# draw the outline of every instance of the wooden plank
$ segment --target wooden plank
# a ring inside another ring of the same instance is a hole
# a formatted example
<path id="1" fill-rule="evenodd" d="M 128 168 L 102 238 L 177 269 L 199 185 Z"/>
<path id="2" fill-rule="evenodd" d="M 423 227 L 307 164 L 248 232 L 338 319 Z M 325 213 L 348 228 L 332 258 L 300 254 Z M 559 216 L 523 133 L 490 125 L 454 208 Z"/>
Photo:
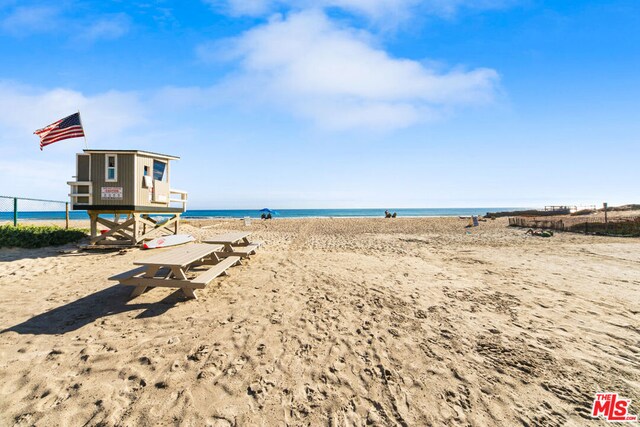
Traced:
<path id="1" fill-rule="evenodd" d="M 97 236 L 91 239 L 91 243 L 95 243 L 104 240 L 106 241 L 108 237 L 112 237 L 116 238 L 115 234 L 120 234 L 124 237 L 130 240 L 135 244 L 136 242 L 134 238 L 125 232 L 134 222 L 136 218 L 130 218 L 122 223 L 118 224 L 109 230 L 105 233 Z M 96 221 L 104 225 L 110 226 L 106 224 L 117 224 L 113 222 L 100 217 L 96 217 Z"/>
<path id="2" fill-rule="evenodd" d="M 144 224 L 147 225 L 152 226 L 150 227 L 155 228 L 157 225 L 157 221 L 154 220 L 147 215 L 140 215 L 139 217 L 139 221 Z"/>
<path id="3" fill-rule="evenodd" d="M 111 221 L 105 218 L 99 217 L 97 217 L 96 220 L 99 223 L 110 228 L 112 228 L 120 226 L 120 224 L 116 222 Z"/>
<path id="4" fill-rule="evenodd" d="M 108 237 L 111 237 L 119 241 L 128 241 L 133 244 L 134 243 L 131 239 L 129 234 L 127 234 L 128 229 L 126 230 L 115 230 L 114 229 L 113 234 L 107 234 L 107 233 L 100 235 L 93 239 L 95 242 L 100 241 L 105 240 L 103 241 L 109 242 Z M 101 242 L 101 244 L 106 244 L 103 242 Z M 108 244 L 110 243 L 105 243 Z"/>
<path id="5" fill-rule="evenodd" d="M 139 264 L 143 264 L 147 265 L 154 264 L 158 264 L 170 266 L 175 265 L 181 266 L 203 257 L 206 257 L 210 252 L 206 247 L 204 248 L 197 245 L 199 244 L 194 244 L 170 249 L 170 250 L 161 252 L 137 262 Z"/>
<path id="6" fill-rule="evenodd" d="M 224 259 L 217 264 L 213 266 L 205 272 L 201 274 L 191 281 L 191 283 L 196 284 L 200 284 L 203 288 L 210 282 L 217 277 L 226 272 L 226 269 L 234 265 L 240 261 L 240 257 L 235 257 L 231 256 Z"/>
<path id="7" fill-rule="evenodd" d="M 113 236 L 115 240 L 99 240 L 99 243 L 95 244 L 90 244 L 93 246 L 106 246 L 104 247 L 110 246 L 111 248 L 118 247 L 130 247 L 134 246 L 132 242 L 129 239 L 119 238 L 119 236 Z"/>
<path id="8" fill-rule="evenodd" d="M 210 251 L 197 248 L 187 248 L 184 250 L 178 250 L 181 248 L 177 248 L 157 255 L 139 262 L 138 264 L 152 265 L 153 264 L 158 265 L 175 266 L 184 267 L 200 259 L 207 257 L 210 253 Z"/>
<path id="9" fill-rule="evenodd" d="M 206 285 L 201 283 L 185 280 L 156 278 L 136 277 L 132 277 L 134 278 L 120 280 L 120 284 L 130 286 L 160 287 L 180 288 L 203 289 Z"/>
<path id="10" fill-rule="evenodd" d="M 217 256 L 221 257 L 238 256 L 242 257 L 246 257 L 250 255 L 255 254 L 258 247 L 257 245 L 251 245 L 249 246 L 232 246 L 230 251 L 226 247 L 224 252 L 217 252 Z"/>
<path id="11" fill-rule="evenodd" d="M 160 253 L 151 257 L 138 261 L 133 262 L 136 265 L 150 265 L 173 266 L 185 267 L 190 264 L 205 258 L 208 258 L 212 253 L 222 249 L 222 245 L 198 244 L 191 244 Z"/>
<path id="12" fill-rule="evenodd" d="M 119 274 L 113 276 L 108 278 L 108 280 L 112 280 L 119 281 L 124 279 L 128 279 L 139 274 L 143 273 L 147 271 L 147 266 L 141 266 L 143 267 L 138 267 Z"/>
<path id="13" fill-rule="evenodd" d="M 113 276 L 108 278 L 108 280 L 115 280 L 119 281 L 136 277 L 134 276 L 149 278 L 154 278 L 159 272 L 161 276 L 171 272 L 171 270 L 167 268 L 161 268 L 157 266 L 151 265 L 153 266 L 141 266 Z"/>
<path id="14" fill-rule="evenodd" d="M 169 228 L 172 224 L 175 225 L 173 234 L 177 234 L 179 219 L 180 221 L 180 216 L 176 215 L 160 225 L 154 225 L 152 229 L 140 236 L 138 242 L 143 240 L 148 239 L 153 235 L 166 230 L 170 231 Z M 145 225 L 152 224 L 150 223 Z"/>
<path id="15" fill-rule="evenodd" d="M 112 251 L 120 249 L 130 249 L 136 247 L 127 241 L 115 242 L 114 240 L 113 244 L 108 244 L 84 245 L 80 245 L 79 248 L 83 250 L 105 250 Z"/>
<path id="16" fill-rule="evenodd" d="M 115 223 L 111 221 L 107 220 L 103 218 L 97 217 L 96 220 L 99 223 L 105 226 L 109 227 L 110 230 L 114 230 L 114 232 L 132 232 L 133 230 L 134 223 L 129 219 L 122 223 Z M 106 232 L 102 237 L 107 235 Z"/>
<path id="17" fill-rule="evenodd" d="M 204 243 L 216 243 L 223 244 L 228 243 L 232 244 L 244 239 L 250 235 L 251 235 L 251 232 L 231 232 L 227 233 L 221 234 L 209 237 L 203 240 Z"/>
<path id="18" fill-rule="evenodd" d="M 249 244 L 251 245 L 243 246 L 234 246 L 232 247 L 234 252 L 245 253 L 248 255 L 253 254 L 255 254 L 257 248 L 258 250 L 259 246 L 260 245 L 254 244 Z"/>

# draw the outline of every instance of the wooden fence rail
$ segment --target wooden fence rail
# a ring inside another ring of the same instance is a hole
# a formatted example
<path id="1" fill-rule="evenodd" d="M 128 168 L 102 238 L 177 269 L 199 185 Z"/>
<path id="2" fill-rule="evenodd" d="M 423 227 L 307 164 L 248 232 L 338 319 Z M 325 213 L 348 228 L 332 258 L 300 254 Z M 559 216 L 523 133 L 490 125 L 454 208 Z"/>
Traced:
<path id="1" fill-rule="evenodd" d="M 603 218 L 580 218 L 576 217 L 563 219 L 558 219 L 523 217 L 508 217 L 509 226 L 529 228 L 538 228 L 562 231 L 577 232 L 588 234 L 598 234 L 620 236 L 640 236 L 640 217 L 622 217 L 606 220 Z"/>

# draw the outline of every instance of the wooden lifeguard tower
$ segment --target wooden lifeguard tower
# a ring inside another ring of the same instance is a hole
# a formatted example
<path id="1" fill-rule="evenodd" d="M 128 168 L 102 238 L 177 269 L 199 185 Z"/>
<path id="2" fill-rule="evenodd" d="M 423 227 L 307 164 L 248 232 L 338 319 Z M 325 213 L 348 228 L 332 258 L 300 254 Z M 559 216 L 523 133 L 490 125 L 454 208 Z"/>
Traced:
<path id="1" fill-rule="evenodd" d="M 138 150 L 100 150 L 86 149 L 76 157 L 76 181 L 67 182 L 71 188 L 70 195 L 72 210 L 87 210 L 90 217 L 91 231 L 90 246 L 131 246 L 161 235 L 178 233 L 180 216 L 186 209 L 187 192 L 170 189 L 170 161 L 180 159 L 174 156 Z M 164 217 L 159 221 L 154 215 L 168 215 L 167 221 Z M 98 224 L 108 228 L 98 233 Z"/>

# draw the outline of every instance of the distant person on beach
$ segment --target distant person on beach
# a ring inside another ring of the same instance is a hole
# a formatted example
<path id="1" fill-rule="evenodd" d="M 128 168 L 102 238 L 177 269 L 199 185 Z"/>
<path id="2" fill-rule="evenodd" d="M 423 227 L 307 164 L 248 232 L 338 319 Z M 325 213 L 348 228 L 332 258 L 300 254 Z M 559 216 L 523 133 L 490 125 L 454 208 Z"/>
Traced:
<path id="1" fill-rule="evenodd" d="M 261 214 L 261 219 L 264 219 L 262 220 L 266 219 L 266 214 L 264 213 Z"/>
<path id="2" fill-rule="evenodd" d="M 392 218 L 396 218 L 397 217 L 397 213 L 395 211 L 391 216 Z"/>
<path id="3" fill-rule="evenodd" d="M 385 210 L 385 218 L 391 218 L 391 213 L 387 210 Z"/>
<path id="4" fill-rule="evenodd" d="M 525 235 L 529 234 L 533 236 L 537 236 L 546 238 L 554 236 L 553 235 L 553 231 L 547 230 L 540 231 L 531 229 L 529 229 L 525 234 Z"/>
<path id="5" fill-rule="evenodd" d="M 266 217 L 266 219 L 272 219 L 272 214 L 270 213 L 268 213 Z"/>

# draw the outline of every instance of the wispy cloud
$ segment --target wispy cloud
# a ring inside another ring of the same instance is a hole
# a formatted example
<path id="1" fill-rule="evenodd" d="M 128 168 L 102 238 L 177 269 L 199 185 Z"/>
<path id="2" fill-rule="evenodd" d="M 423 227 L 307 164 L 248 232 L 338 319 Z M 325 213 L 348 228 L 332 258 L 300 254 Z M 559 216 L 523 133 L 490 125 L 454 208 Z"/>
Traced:
<path id="1" fill-rule="evenodd" d="M 220 85 L 228 99 L 250 100 L 263 105 L 274 105 L 293 114 L 312 120 L 322 127 L 342 129 L 349 128 L 375 128 L 394 129 L 437 118 L 448 113 L 456 107 L 492 102 L 498 79 L 497 73 L 490 69 L 456 69 L 440 72 L 419 61 L 393 57 L 374 45 L 371 35 L 365 32 L 339 26 L 320 11 L 307 11 L 273 18 L 266 24 L 252 29 L 222 46 L 237 59 L 238 72 Z M 204 59 L 210 58 L 208 51 L 212 46 L 204 46 L 198 51 Z"/>
<path id="2" fill-rule="evenodd" d="M 0 82 L 0 125 L 8 132 L 14 132 L 24 135 L 30 135 L 37 128 L 48 124 L 80 109 L 83 114 L 84 125 L 91 134 L 106 140 L 133 126 L 143 123 L 146 115 L 146 109 L 136 93 L 112 91 L 99 94 L 88 96 L 80 92 L 63 88 L 49 89 L 45 90 L 17 84 L 13 82 Z"/>
<path id="3" fill-rule="evenodd" d="M 129 32 L 131 25 L 131 21 L 128 15 L 122 13 L 114 14 L 97 14 L 77 17 L 72 15 L 69 11 L 61 6 L 49 6 L 32 5 L 15 7 L 7 6 L 6 11 L 0 15 L 0 31 L 15 37 L 27 37 L 35 34 L 54 33 L 87 43 L 92 43 L 99 40 L 111 40 L 119 38 Z"/>
<path id="4" fill-rule="evenodd" d="M 264 16 L 276 12 L 298 11 L 313 9 L 340 9 L 347 12 L 363 16 L 373 21 L 380 23 L 384 21 L 386 25 L 407 19 L 418 14 L 429 14 L 447 16 L 454 14 L 457 10 L 465 8 L 474 9 L 492 9 L 510 6 L 519 0 L 294 0 L 203 0 L 218 10 L 234 15 Z"/>
<path id="5" fill-rule="evenodd" d="M 111 40 L 119 38 L 126 34 L 129 30 L 131 25 L 131 19 L 125 14 L 112 14 L 114 15 L 101 16 L 90 22 L 79 31 L 78 39 L 89 42 L 93 42 L 97 40 Z"/>
<path id="6" fill-rule="evenodd" d="M 32 7 L 18 7 L 11 10 L 0 20 L 0 29 L 5 32 L 14 36 L 24 36 L 36 33 L 41 33 L 54 31 L 58 26 L 60 11 L 58 8 L 45 6 L 34 6 Z"/>

